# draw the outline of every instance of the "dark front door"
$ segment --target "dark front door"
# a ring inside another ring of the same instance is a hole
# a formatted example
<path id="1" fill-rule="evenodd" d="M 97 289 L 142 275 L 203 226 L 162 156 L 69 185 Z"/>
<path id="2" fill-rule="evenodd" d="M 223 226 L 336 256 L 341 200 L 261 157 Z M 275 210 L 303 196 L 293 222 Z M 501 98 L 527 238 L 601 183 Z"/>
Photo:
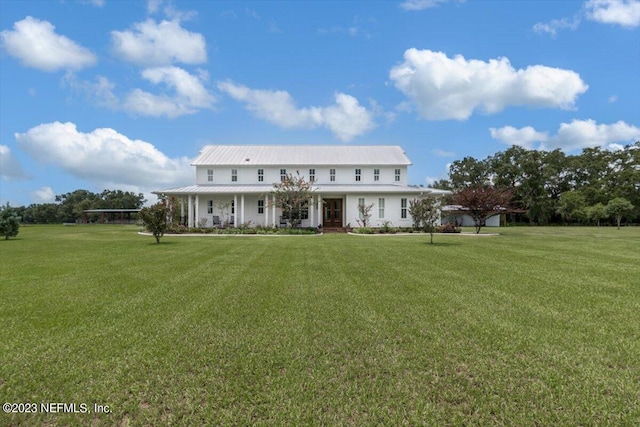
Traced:
<path id="1" fill-rule="evenodd" d="M 336 227 L 342 227 L 342 199 L 324 199 L 324 214 L 323 227 L 327 228 Z"/>

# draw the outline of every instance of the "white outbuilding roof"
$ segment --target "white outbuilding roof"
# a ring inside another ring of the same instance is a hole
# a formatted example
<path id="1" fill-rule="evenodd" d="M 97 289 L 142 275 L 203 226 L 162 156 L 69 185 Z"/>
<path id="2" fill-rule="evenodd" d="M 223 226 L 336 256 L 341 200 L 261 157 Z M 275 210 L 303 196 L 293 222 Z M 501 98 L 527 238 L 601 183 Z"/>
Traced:
<path id="1" fill-rule="evenodd" d="M 347 166 L 352 165 L 411 165 L 410 161 L 401 147 L 397 146 L 378 146 L 320 145 L 206 145 L 192 162 L 192 166 L 205 166 L 280 165 L 284 166 L 325 165 Z"/>

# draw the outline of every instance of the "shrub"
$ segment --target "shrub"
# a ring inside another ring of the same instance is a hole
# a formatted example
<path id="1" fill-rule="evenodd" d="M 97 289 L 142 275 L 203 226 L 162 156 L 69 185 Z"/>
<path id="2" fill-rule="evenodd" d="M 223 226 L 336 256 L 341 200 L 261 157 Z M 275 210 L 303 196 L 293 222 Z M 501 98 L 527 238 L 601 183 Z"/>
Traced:
<path id="1" fill-rule="evenodd" d="M 438 227 L 437 228 L 437 232 L 440 233 L 460 233 L 461 229 L 453 224 L 449 222 Z"/>

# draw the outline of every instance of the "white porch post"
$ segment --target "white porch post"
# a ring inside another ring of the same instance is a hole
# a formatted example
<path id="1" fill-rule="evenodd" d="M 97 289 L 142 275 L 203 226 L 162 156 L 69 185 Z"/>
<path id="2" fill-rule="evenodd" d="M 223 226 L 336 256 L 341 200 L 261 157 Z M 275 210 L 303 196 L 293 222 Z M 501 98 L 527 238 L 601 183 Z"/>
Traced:
<path id="1" fill-rule="evenodd" d="M 187 226 L 191 228 L 192 226 L 193 228 L 193 212 L 192 199 L 192 195 L 189 195 L 188 198 L 188 213 Z"/>
<path id="2" fill-rule="evenodd" d="M 314 217 L 313 200 L 313 196 L 312 196 L 309 201 L 309 209 L 308 207 L 309 215 L 310 227 L 314 227 Z"/>
<path id="3" fill-rule="evenodd" d="M 198 219 L 199 213 L 199 196 L 197 193 L 195 196 L 195 215 L 194 222 L 195 226 L 197 226 L 199 221 L 199 217 Z"/>
<path id="4" fill-rule="evenodd" d="M 184 206 L 186 202 L 186 199 L 183 197 L 181 200 L 181 210 L 180 215 L 181 213 L 180 220 L 181 225 L 184 221 L 185 217 L 185 213 Z"/>
<path id="5" fill-rule="evenodd" d="M 237 194 L 234 194 L 234 227 L 237 228 L 238 224 L 238 205 Z"/>
<path id="6" fill-rule="evenodd" d="M 320 225 L 322 224 L 323 216 L 323 204 L 321 195 L 317 195 L 317 205 L 318 221 L 318 225 Z"/>
<path id="7" fill-rule="evenodd" d="M 265 215 L 264 222 L 264 226 L 267 227 L 269 223 L 269 198 L 268 194 L 265 194 L 264 202 L 264 211 Z"/>
<path id="8" fill-rule="evenodd" d="M 240 211 L 241 215 L 241 219 L 240 224 L 244 224 L 245 222 L 245 197 L 243 193 L 241 196 L 241 209 Z"/>
<path id="9" fill-rule="evenodd" d="M 272 227 L 274 227 L 275 229 L 276 223 L 276 213 L 275 199 L 275 195 L 272 195 Z"/>

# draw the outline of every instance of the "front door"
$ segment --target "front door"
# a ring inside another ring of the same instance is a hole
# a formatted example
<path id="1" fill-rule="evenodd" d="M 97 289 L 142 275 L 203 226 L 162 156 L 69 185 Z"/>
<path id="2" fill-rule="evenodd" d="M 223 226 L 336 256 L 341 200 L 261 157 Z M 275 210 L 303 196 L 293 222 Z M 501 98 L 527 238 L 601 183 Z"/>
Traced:
<path id="1" fill-rule="evenodd" d="M 338 227 L 342 227 L 342 199 L 324 199 L 324 214 L 323 227 L 328 228 Z"/>

